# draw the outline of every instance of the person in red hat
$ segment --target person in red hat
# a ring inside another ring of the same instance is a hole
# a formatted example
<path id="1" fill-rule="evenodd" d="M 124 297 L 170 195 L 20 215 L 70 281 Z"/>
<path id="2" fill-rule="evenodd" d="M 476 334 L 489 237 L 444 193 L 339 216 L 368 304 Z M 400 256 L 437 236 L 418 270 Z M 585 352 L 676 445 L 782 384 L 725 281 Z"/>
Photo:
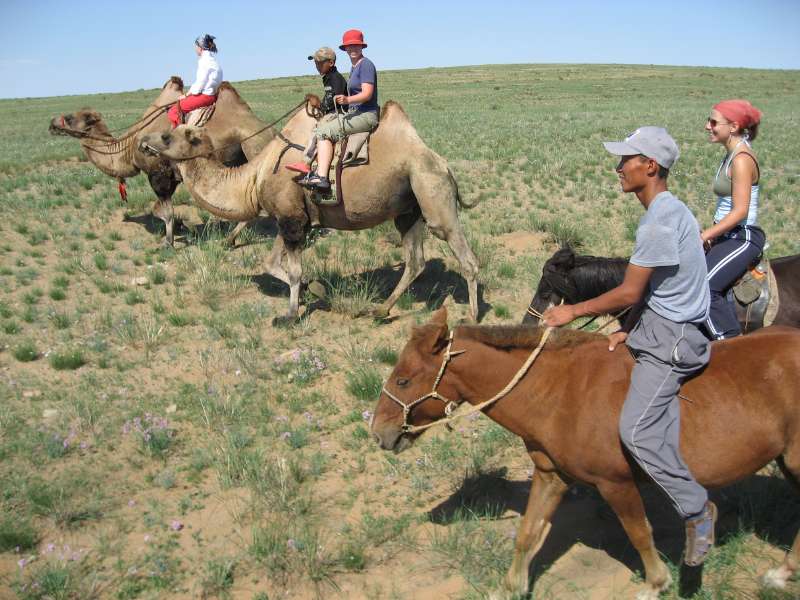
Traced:
<path id="1" fill-rule="evenodd" d="M 195 39 L 195 51 L 198 56 L 198 65 L 195 81 L 186 95 L 181 95 L 178 101 L 168 110 L 168 117 L 174 129 L 182 120 L 182 115 L 198 108 L 211 105 L 216 101 L 218 88 L 223 79 L 223 71 L 216 58 L 217 47 L 214 41 L 216 37 L 205 34 Z"/>
<path id="2" fill-rule="evenodd" d="M 711 301 L 706 327 L 710 339 L 725 339 L 742 334 L 732 299 L 727 292 L 763 251 L 766 240 L 765 232 L 758 226 L 758 212 L 760 169 L 751 144 L 757 135 L 762 113 L 747 100 L 735 99 L 724 101 L 714 105 L 705 126 L 710 142 L 724 145 L 726 152 L 714 178 L 713 189 L 717 202 L 713 225 L 703 231 L 701 237 L 708 250 L 706 255 Z"/>
<path id="3" fill-rule="evenodd" d="M 342 121 L 321 121 L 315 129 L 315 135 L 318 141 L 317 152 L 317 169 L 306 178 L 299 181 L 302 185 L 325 192 L 329 191 L 331 186 L 328 175 L 334 149 L 333 144 L 349 134 L 370 131 L 378 126 L 378 89 L 377 72 L 374 64 L 363 53 L 363 49 L 367 47 L 362 31 L 352 29 L 345 32 L 339 48 L 347 53 L 350 58 L 352 66 L 348 86 L 348 93 L 335 96 L 336 104 L 348 106 L 348 111 Z M 322 204 L 337 204 L 336 197 L 322 198 L 318 201 Z"/>

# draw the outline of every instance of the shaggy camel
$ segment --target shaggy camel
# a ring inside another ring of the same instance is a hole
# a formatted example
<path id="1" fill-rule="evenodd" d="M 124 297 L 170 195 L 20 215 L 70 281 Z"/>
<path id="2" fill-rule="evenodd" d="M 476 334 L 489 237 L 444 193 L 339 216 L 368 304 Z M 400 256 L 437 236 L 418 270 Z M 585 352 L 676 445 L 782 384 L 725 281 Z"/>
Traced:
<path id="1" fill-rule="evenodd" d="M 90 109 L 83 109 L 75 113 L 60 115 L 52 119 L 50 126 L 51 134 L 77 137 L 88 159 L 104 173 L 123 182 L 126 178 L 135 176 L 141 171 L 146 173 L 157 199 L 153 206 L 153 215 L 164 221 L 166 226 L 166 243 L 174 245 L 174 216 L 172 196 L 181 179 L 171 162 L 163 157 L 155 157 L 138 151 L 141 135 L 162 130 L 170 126 L 165 111 L 158 112 L 158 108 L 176 101 L 183 90 L 183 81 L 174 75 L 166 82 L 157 98 L 149 105 L 142 120 L 121 134 L 119 138 L 114 138 L 99 113 Z M 227 165 L 242 164 L 255 156 L 275 135 L 271 129 L 249 137 L 266 125 L 252 111 L 231 84 L 224 82 L 220 85 L 215 111 L 205 128 L 217 148 L 225 148 L 219 158 Z M 237 235 L 248 223 L 242 222 L 229 234 L 227 242 L 232 245 Z"/>
<path id="2" fill-rule="evenodd" d="M 380 126 L 371 137 L 369 164 L 343 169 L 342 182 L 344 193 L 344 204 L 318 207 L 320 226 L 344 230 L 366 230 L 392 218 L 402 238 L 405 266 L 400 280 L 388 299 L 375 311 L 375 316 L 386 317 L 400 296 L 424 269 L 423 240 L 424 223 L 438 237 L 448 243 L 461 265 L 468 287 L 471 315 L 478 320 L 477 281 L 478 263 L 465 238 L 458 216 L 458 204 L 462 204 L 454 178 L 445 161 L 424 144 L 399 104 L 389 100 L 383 108 Z M 227 168 L 216 158 L 211 156 L 214 147 L 211 138 L 200 128 L 180 126 L 159 135 L 143 135 L 141 148 L 175 161 L 183 179 L 197 205 L 222 218 L 232 220 L 250 220 L 262 210 L 277 217 L 279 234 L 266 266 L 266 272 L 287 283 L 290 289 L 288 319 L 297 319 L 302 271 L 300 256 L 310 223 L 304 190 L 293 179 L 293 173 L 277 166 L 284 157 L 286 162 L 300 161 L 300 151 L 287 148 L 285 142 L 277 139 L 270 142 L 254 160 L 241 167 Z M 286 139 L 307 140 L 316 122 L 307 109 L 296 111 L 282 132 Z"/>

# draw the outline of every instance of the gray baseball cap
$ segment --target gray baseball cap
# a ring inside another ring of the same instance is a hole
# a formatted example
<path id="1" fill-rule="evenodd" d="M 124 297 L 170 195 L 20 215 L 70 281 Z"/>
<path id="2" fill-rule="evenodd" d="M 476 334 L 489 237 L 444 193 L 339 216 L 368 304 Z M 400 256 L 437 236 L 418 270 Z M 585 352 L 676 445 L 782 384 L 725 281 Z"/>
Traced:
<path id="1" fill-rule="evenodd" d="M 336 56 L 335 52 L 332 48 L 328 47 L 321 47 L 312 55 L 308 55 L 308 60 L 314 60 L 317 62 L 323 62 L 329 60 L 336 61 Z"/>
<path id="2" fill-rule="evenodd" d="M 620 142 L 603 142 L 604 147 L 609 153 L 619 156 L 643 155 L 654 160 L 663 167 L 669 170 L 679 157 L 680 152 L 676 143 L 665 128 L 653 126 L 642 126 Z"/>

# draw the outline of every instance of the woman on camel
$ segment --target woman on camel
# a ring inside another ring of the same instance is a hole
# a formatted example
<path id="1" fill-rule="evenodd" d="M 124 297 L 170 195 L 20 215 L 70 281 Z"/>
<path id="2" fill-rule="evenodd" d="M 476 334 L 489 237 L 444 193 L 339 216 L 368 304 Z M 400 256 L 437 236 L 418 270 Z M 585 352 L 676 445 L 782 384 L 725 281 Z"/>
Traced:
<path id="1" fill-rule="evenodd" d="M 338 105 L 348 105 L 348 112 L 341 122 L 334 120 L 320 122 L 315 129 L 315 134 L 318 141 L 317 154 L 317 170 L 301 181 L 302 185 L 326 192 L 330 190 L 331 186 L 328 175 L 333 156 L 335 142 L 350 134 L 374 130 L 378 124 L 378 96 L 377 73 L 374 64 L 361 53 L 367 46 L 361 31 L 352 28 L 344 33 L 342 43 L 339 48 L 347 53 L 350 58 L 352 66 L 348 84 L 348 95 L 341 94 L 334 97 Z M 320 204 L 336 204 L 337 200 L 333 198 L 320 200 Z"/>
<path id="2" fill-rule="evenodd" d="M 717 198 L 714 224 L 703 231 L 701 237 L 708 250 L 706 257 L 711 298 L 709 314 L 705 324 L 711 339 L 724 339 L 742 335 L 732 300 L 728 299 L 728 291 L 762 253 L 765 243 L 765 234 L 757 224 L 760 169 L 750 143 L 756 138 L 762 113 L 747 101 L 738 99 L 720 102 L 713 107 L 705 126 L 710 141 L 725 146 L 726 153 L 717 171 L 713 184 L 713 191 Z"/>
<path id="3" fill-rule="evenodd" d="M 223 79 L 223 71 L 216 58 L 217 49 L 214 36 L 206 34 L 195 39 L 195 51 L 199 58 L 195 81 L 186 95 L 181 95 L 178 101 L 168 110 L 168 117 L 174 129 L 182 120 L 182 115 L 198 108 L 209 106 L 216 101 L 218 88 Z"/>

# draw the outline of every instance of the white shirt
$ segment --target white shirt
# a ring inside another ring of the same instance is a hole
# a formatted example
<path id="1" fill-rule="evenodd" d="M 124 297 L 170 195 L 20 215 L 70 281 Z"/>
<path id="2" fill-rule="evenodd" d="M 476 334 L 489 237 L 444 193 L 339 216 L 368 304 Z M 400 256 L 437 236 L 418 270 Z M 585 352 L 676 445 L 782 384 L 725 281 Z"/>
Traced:
<path id="1" fill-rule="evenodd" d="M 204 94 L 213 96 L 217 94 L 217 90 L 223 79 L 223 73 L 222 69 L 217 61 L 215 54 L 207 50 L 203 50 L 198 60 L 198 66 L 195 81 L 189 90 L 187 95 L 193 95 Z"/>

